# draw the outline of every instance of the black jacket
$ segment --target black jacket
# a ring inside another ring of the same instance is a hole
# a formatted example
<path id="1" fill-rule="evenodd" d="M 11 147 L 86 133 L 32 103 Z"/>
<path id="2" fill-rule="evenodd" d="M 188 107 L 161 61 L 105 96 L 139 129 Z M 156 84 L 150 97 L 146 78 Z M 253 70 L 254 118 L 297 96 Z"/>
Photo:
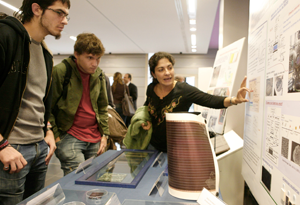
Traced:
<path id="1" fill-rule="evenodd" d="M 8 139 L 18 115 L 26 85 L 27 79 L 27 73 L 30 57 L 29 48 L 30 42 L 31 44 L 30 38 L 26 30 L 20 21 L 13 17 L 7 17 L 6 19 L 0 20 L 0 114 L 0 133 L 4 138 Z M 47 86 L 44 99 L 45 110 L 44 123 L 45 123 L 44 132 L 46 133 L 48 119 L 50 114 L 50 110 L 52 94 L 51 87 L 52 76 L 53 58 L 52 54 L 47 50 L 46 45 L 42 43 L 44 57 L 47 70 Z"/>
<path id="2" fill-rule="evenodd" d="M 128 87 L 129 87 L 130 96 L 132 97 L 135 110 L 137 110 L 137 101 L 136 103 L 138 94 L 137 86 L 131 83 L 130 83 Z"/>

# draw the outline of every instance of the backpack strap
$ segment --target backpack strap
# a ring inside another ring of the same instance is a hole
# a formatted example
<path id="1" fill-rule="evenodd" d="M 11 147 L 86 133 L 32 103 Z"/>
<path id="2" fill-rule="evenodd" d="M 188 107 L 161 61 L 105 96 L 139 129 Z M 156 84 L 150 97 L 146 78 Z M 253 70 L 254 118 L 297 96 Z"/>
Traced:
<path id="1" fill-rule="evenodd" d="M 68 63 L 66 59 L 65 58 L 62 62 L 65 64 L 66 68 L 66 72 L 63 84 L 63 90 L 59 97 L 57 99 L 55 103 L 55 105 L 52 112 L 54 115 L 57 123 L 57 121 L 56 117 L 57 119 L 58 108 L 57 104 L 61 98 L 62 96 L 64 100 L 66 99 L 68 90 L 68 84 L 69 84 L 72 72 L 72 68 L 70 64 Z"/>
<path id="2" fill-rule="evenodd" d="M 62 62 L 65 64 L 66 68 L 66 72 L 63 84 L 63 89 L 62 96 L 64 100 L 66 99 L 68 90 L 68 87 L 67 87 L 70 81 L 71 76 L 72 72 L 72 68 L 70 64 L 68 63 L 66 59 L 65 58 Z"/>
<path id="3" fill-rule="evenodd" d="M 70 82 L 70 80 L 72 72 L 72 68 L 71 66 L 66 59 L 65 59 L 61 62 L 65 64 L 66 68 L 66 73 L 64 79 L 63 86 L 63 90 L 61 96 L 58 98 L 57 103 L 62 96 L 64 100 L 66 99 L 68 91 L 68 85 Z M 100 81 L 102 81 L 104 77 L 103 73 L 102 72 L 99 76 Z M 73 61 L 75 58 L 74 56 L 70 56 L 70 59 L 71 57 Z"/>

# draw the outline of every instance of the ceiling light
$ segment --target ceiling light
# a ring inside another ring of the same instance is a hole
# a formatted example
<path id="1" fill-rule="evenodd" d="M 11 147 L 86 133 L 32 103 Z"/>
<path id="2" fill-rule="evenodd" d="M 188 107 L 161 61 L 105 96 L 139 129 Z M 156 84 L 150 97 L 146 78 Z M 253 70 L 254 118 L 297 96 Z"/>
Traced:
<path id="1" fill-rule="evenodd" d="M 19 9 L 1 0 L 0 0 L 0 4 L 1 4 L 6 7 L 16 12 L 20 11 L 19 10 Z"/>
<path id="2" fill-rule="evenodd" d="M 192 52 L 196 52 L 197 50 L 196 49 L 192 49 Z"/>
<path id="3" fill-rule="evenodd" d="M 197 35 L 193 34 L 191 36 L 191 42 L 192 46 L 196 46 L 196 36 Z"/>
<path id="4" fill-rule="evenodd" d="M 187 0 L 188 12 L 189 18 L 196 18 L 197 6 L 197 0 Z"/>
<path id="5" fill-rule="evenodd" d="M 190 25 L 195 25 L 196 24 L 196 20 L 194 19 L 190 19 L 189 23 L 190 21 Z"/>
<path id="6" fill-rule="evenodd" d="M 198 30 L 194 27 L 190 28 L 190 31 L 194 31 Z"/>
<path id="7" fill-rule="evenodd" d="M 191 46 L 191 48 L 197 48 L 197 46 Z"/>
<path id="8" fill-rule="evenodd" d="M 74 36 L 70 36 L 70 40 L 71 39 L 75 41 L 78 39 Z"/>

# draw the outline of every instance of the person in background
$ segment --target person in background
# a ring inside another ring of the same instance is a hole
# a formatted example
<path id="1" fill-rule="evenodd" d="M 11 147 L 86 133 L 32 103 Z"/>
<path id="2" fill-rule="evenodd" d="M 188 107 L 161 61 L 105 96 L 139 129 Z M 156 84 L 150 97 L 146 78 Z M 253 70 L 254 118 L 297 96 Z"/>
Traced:
<path id="1" fill-rule="evenodd" d="M 185 77 L 181 76 L 175 76 L 175 80 L 178 82 L 185 82 Z"/>
<path id="2" fill-rule="evenodd" d="M 123 115 L 122 106 L 122 102 L 121 104 L 123 97 L 124 99 L 124 89 L 126 89 L 127 94 L 130 95 L 128 87 L 125 83 L 123 83 L 122 79 L 122 75 L 120 72 L 116 72 L 114 75 L 114 81 L 112 87 L 112 91 L 113 95 L 114 103 L 116 107 L 116 110 L 123 120 L 125 124 L 126 122 L 126 116 Z"/>
<path id="3" fill-rule="evenodd" d="M 70 5 L 70 0 L 45 0 L 41 1 L 31 0 L 24 0 L 19 12 L 14 14 L 15 17 L 8 16 L 4 19 L 0 20 L 0 117 L 0 203 L 3 205 L 15 205 L 44 187 L 47 167 L 56 147 L 52 130 L 47 130 L 47 124 L 50 113 L 50 106 L 52 98 L 51 82 L 52 78 L 53 57 L 43 40 L 48 35 L 52 35 L 57 39 L 61 36 L 61 32 L 68 23 L 68 16 Z"/>
<path id="4" fill-rule="evenodd" d="M 148 111 L 151 117 L 152 122 L 144 123 L 142 125 L 143 129 L 148 130 L 152 127 L 152 136 L 147 149 L 152 150 L 157 150 L 167 152 L 166 125 L 165 113 L 188 111 L 188 110 L 192 103 L 211 108 L 220 109 L 239 104 L 248 101 L 245 97 L 246 93 L 251 91 L 245 87 L 247 78 L 245 77 L 238 92 L 236 97 L 224 97 L 211 95 L 203 92 L 197 88 L 185 83 L 179 82 L 174 80 L 174 68 L 175 60 L 171 54 L 164 52 L 157 52 L 149 60 L 149 65 L 153 81 L 147 88 L 147 99 L 143 106 L 148 106 Z"/>
<path id="5" fill-rule="evenodd" d="M 109 135 L 108 120 L 108 113 L 107 111 L 108 103 L 105 76 L 102 70 L 98 67 L 101 58 L 104 54 L 105 50 L 100 40 L 93 33 L 83 33 L 78 35 L 74 47 L 74 55 L 66 59 L 67 64 L 61 63 L 55 66 L 53 70 L 53 99 L 52 101 L 50 121 L 55 138 L 57 148 L 55 152 L 57 157 L 61 163 L 61 167 L 66 175 L 76 169 L 80 163 L 94 156 L 97 156 L 105 152 L 107 141 Z M 64 81 L 67 70 L 66 66 L 70 66 L 72 70 L 70 80 L 67 86 L 67 93 L 65 97 L 63 96 L 64 88 Z"/>
<path id="6" fill-rule="evenodd" d="M 132 78 L 131 74 L 127 73 L 126 73 L 123 78 L 126 85 L 128 86 L 130 95 L 132 97 L 133 103 L 135 110 L 137 110 L 137 104 L 136 100 L 137 102 L 138 91 L 137 86 L 132 83 L 131 82 Z M 126 126 L 129 127 L 131 120 L 132 117 L 131 116 L 127 116 L 126 119 Z"/>

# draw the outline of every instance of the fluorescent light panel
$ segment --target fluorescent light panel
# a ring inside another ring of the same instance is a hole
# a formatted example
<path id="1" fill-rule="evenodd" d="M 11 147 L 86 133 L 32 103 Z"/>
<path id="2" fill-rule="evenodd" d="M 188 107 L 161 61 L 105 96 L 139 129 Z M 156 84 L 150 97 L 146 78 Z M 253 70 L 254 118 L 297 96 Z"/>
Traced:
<path id="1" fill-rule="evenodd" d="M 19 10 L 19 9 L 1 0 L 0 0 L 0 4 L 1 4 L 6 7 L 16 12 L 20 11 Z"/>
<path id="2" fill-rule="evenodd" d="M 197 6 L 197 0 L 187 0 L 188 10 L 189 19 L 190 18 L 196 18 Z"/>
<path id="3" fill-rule="evenodd" d="M 75 41 L 78 39 L 74 36 L 70 36 L 70 40 L 71 39 Z"/>
<path id="4" fill-rule="evenodd" d="M 196 24 L 196 20 L 194 19 L 190 19 L 190 21 L 189 21 L 191 25 L 195 25 Z"/>

